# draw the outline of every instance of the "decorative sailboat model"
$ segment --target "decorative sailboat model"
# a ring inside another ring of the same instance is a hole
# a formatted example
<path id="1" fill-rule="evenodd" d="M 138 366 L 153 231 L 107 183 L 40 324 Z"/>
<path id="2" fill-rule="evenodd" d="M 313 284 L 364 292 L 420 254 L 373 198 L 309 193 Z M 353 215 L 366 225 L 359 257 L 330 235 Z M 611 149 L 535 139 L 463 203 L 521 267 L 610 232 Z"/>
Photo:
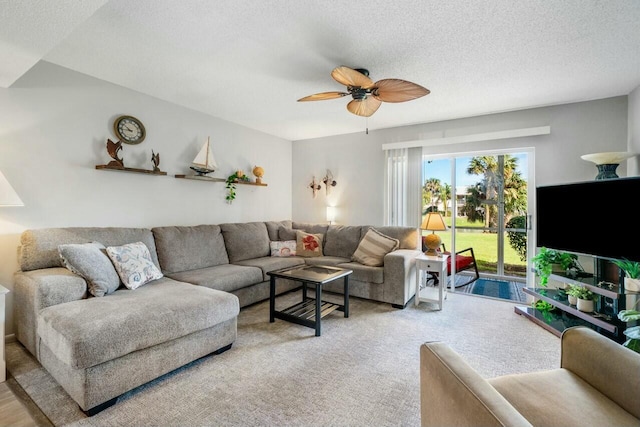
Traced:
<path id="1" fill-rule="evenodd" d="M 208 137 L 206 142 L 203 146 L 200 151 L 192 162 L 193 166 L 189 167 L 195 171 L 198 176 L 205 176 L 209 173 L 214 172 L 218 166 L 216 162 L 210 147 L 210 137 Z"/>

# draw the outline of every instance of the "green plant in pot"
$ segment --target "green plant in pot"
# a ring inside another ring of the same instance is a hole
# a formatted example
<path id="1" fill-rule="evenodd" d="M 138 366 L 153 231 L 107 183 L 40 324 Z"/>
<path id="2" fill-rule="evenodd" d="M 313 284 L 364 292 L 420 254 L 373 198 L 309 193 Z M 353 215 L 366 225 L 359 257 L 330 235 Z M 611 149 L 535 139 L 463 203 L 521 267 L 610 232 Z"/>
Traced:
<path id="1" fill-rule="evenodd" d="M 577 305 L 578 310 L 585 312 L 594 312 L 594 301 L 598 296 L 591 291 L 587 288 L 583 286 L 573 286 L 571 290 L 572 294 L 577 298 Z"/>
<path id="2" fill-rule="evenodd" d="M 628 328 L 623 332 L 627 339 L 623 344 L 626 347 L 636 352 L 640 353 L 640 326 L 634 326 L 629 328 Z M 640 320 L 640 312 L 634 309 L 630 309 L 628 310 L 621 310 L 618 314 L 618 319 L 624 322 L 629 322 L 636 321 Z M 633 306 L 634 307 L 640 302 L 639 298 Z"/>
<path id="3" fill-rule="evenodd" d="M 246 182 L 250 180 L 247 175 L 242 172 L 244 171 L 239 170 L 230 175 L 226 180 L 227 195 L 226 197 L 227 203 L 231 204 L 236 197 L 236 183 L 240 181 Z"/>
<path id="4" fill-rule="evenodd" d="M 640 262 L 632 261 L 623 258 L 622 260 L 613 260 L 612 262 L 622 270 L 625 274 L 624 283 L 624 287 L 626 291 L 636 292 L 640 292 Z"/>
<path id="5" fill-rule="evenodd" d="M 581 290 L 582 287 L 578 285 L 568 285 L 567 290 L 566 288 L 565 292 L 568 296 L 569 304 L 573 305 L 577 305 L 577 300 L 582 291 Z"/>
<path id="6" fill-rule="evenodd" d="M 543 247 L 541 247 L 538 253 L 532 258 L 532 262 L 537 274 L 540 278 L 540 286 L 546 287 L 549 277 L 553 270 L 553 265 L 558 265 L 569 275 L 573 275 L 569 273 L 585 272 L 578 260 L 578 256 L 573 254 Z"/>

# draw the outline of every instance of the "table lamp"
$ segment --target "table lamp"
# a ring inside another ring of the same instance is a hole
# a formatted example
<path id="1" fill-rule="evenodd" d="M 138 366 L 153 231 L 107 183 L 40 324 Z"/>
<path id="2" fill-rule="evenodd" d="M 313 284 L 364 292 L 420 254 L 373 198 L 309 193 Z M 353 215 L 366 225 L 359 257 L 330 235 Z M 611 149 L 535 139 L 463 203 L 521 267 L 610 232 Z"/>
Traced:
<path id="1" fill-rule="evenodd" d="M 1 171 L 0 172 L 0 206 L 24 206 L 22 201 Z"/>
<path id="2" fill-rule="evenodd" d="M 441 214 L 437 212 L 429 212 L 425 217 L 420 228 L 424 230 L 432 231 L 432 234 L 429 234 L 424 237 L 424 243 L 427 248 L 425 255 L 438 256 L 439 254 L 437 251 L 441 244 L 441 238 L 435 234 L 435 231 L 446 231 L 447 227 Z"/>

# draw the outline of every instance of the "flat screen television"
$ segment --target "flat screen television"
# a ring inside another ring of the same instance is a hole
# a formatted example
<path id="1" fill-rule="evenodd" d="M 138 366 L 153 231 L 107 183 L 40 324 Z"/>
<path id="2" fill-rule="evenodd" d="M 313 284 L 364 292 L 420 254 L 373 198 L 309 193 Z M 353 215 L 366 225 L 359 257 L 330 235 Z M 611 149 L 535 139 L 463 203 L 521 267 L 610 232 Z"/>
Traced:
<path id="1" fill-rule="evenodd" d="M 544 247 L 576 253 L 618 259 L 625 258 L 640 262 L 640 211 L 637 205 L 640 194 L 640 177 L 633 177 L 536 187 L 536 246 Z"/>

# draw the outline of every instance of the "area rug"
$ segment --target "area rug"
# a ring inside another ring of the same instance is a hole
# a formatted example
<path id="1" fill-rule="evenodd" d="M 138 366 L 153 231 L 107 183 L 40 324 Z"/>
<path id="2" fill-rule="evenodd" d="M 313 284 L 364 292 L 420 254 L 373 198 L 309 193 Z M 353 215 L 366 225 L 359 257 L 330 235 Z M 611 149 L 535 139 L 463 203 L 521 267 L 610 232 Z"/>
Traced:
<path id="1" fill-rule="evenodd" d="M 491 299 L 478 299 L 452 292 L 448 297 L 441 312 L 428 302 L 416 306 L 412 300 L 403 311 L 385 304 L 351 298 L 349 319 L 337 310 L 323 320 L 321 337 L 315 337 L 312 329 L 279 320 L 269 324 L 269 303 L 264 302 L 242 309 L 238 319 L 238 338 L 230 350 L 222 354 L 203 358 L 121 396 L 115 405 L 88 419 L 59 385 L 19 343 L 9 343 L 6 348 L 7 364 L 10 373 L 55 426 L 404 426 L 420 426 L 420 345 L 427 341 L 445 341 L 484 377 L 556 368 L 559 364 L 560 344 L 557 337 L 514 312 L 515 304 Z M 300 292 L 279 297 L 277 308 L 298 301 Z"/>
<path id="2" fill-rule="evenodd" d="M 523 303 L 526 303 L 527 299 L 526 294 L 522 291 L 523 283 L 502 281 L 489 279 L 479 278 L 470 284 L 456 288 L 456 292 L 471 294 L 486 297 L 506 300 Z"/>

